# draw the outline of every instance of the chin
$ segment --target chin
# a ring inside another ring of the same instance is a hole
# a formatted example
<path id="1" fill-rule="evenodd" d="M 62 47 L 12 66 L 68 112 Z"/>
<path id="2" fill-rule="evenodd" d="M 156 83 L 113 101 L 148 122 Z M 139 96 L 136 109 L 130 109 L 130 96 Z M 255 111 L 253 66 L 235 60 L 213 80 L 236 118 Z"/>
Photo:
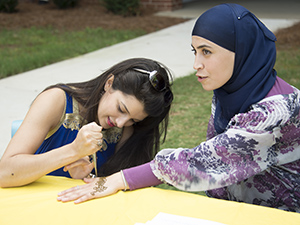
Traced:
<path id="1" fill-rule="evenodd" d="M 202 84 L 202 88 L 206 91 L 211 91 L 216 90 L 209 87 L 203 86 Z"/>

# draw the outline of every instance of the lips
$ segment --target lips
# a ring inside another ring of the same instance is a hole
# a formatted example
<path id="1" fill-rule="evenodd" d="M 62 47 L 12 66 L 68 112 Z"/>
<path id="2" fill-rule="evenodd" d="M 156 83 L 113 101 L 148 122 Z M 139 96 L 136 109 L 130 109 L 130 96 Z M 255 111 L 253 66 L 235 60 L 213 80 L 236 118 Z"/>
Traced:
<path id="1" fill-rule="evenodd" d="M 115 124 L 111 121 L 109 117 L 108 116 L 107 123 L 110 127 L 115 127 Z"/>
<path id="2" fill-rule="evenodd" d="M 206 76 L 195 75 L 198 77 L 198 81 L 201 82 L 207 78 Z"/>

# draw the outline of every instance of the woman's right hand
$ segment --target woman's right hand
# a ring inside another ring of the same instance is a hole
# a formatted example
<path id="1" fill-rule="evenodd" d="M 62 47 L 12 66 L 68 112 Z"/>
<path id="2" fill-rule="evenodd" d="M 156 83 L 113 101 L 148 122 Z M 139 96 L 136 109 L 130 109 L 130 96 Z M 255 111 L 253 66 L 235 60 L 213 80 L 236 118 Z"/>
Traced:
<path id="1" fill-rule="evenodd" d="M 79 131 L 76 138 L 71 144 L 73 148 L 76 152 L 75 152 L 78 157 L 78 158 L 82 158 L 86 156 L 94 154 L 97 151 L 101 148 L 101 145 L 103 141 L 103 136 L 101 132 L 102 131 L 102 127 L 98 125 L 94 122 L 88 124 L 83 126 Z"/>

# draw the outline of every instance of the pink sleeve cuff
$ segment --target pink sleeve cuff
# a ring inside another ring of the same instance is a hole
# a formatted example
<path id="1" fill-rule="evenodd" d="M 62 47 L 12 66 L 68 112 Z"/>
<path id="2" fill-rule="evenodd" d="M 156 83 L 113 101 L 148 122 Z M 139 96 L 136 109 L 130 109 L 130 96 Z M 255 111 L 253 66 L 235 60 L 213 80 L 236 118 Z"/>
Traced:
<path id="1" fill-rule="evenodd" d="M 149 163 L 143 164 L 139 166 L 134 167 L 123 170 L 123 173 L 127 182 L 129 186 L 130 190 L 133 190 L 146 187 L 154 186 L 158 185 L 162 183 L 153 173 L 150 166 L 150 161 Z"/>

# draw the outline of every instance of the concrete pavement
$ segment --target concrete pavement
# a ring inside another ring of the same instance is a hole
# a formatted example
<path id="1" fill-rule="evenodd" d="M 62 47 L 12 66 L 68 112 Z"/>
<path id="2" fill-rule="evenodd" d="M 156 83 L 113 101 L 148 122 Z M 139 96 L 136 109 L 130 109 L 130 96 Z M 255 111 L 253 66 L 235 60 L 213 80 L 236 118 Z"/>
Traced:
<path id="1" fill-rule="evenodd" d="M 172 16 L 190 18 L 187 22 L 164 29 L 144 36 L 108 47 L 91 53 L 50 65 L 14 76 L 0 80 L 0 104 L 3 108 L 0 112 L 0 157 L 1 157 L 10 139 L 11 125 L 13 120 L 23 119 L 31 103 L 39 92 L 49 85 L 61 82 L 74 82 L 88 80 L 98 75 L 111 66 L 127 58 L 140 57 L 152 58 L 164 64 L 171 69 L 175 78 L 187 75 L 193 72 L 193 57 L 190 46 L 191 39 L 190 34 L 196 18 L 207 9 L 221 2 L 217 1 L 207 1 L 202 0 L 194 2 L 186 3 L 182 9 L 171 12 L 160 12 L 156 16 Z M 280 1 L 278 0 L 273 1 L 263 0 L 259 1 L 251 0 L 237 1 L 255 14 L 273 31 L 283 27 L 287 27 L 300 20 L 300 2 L 293 0 Z"/>

